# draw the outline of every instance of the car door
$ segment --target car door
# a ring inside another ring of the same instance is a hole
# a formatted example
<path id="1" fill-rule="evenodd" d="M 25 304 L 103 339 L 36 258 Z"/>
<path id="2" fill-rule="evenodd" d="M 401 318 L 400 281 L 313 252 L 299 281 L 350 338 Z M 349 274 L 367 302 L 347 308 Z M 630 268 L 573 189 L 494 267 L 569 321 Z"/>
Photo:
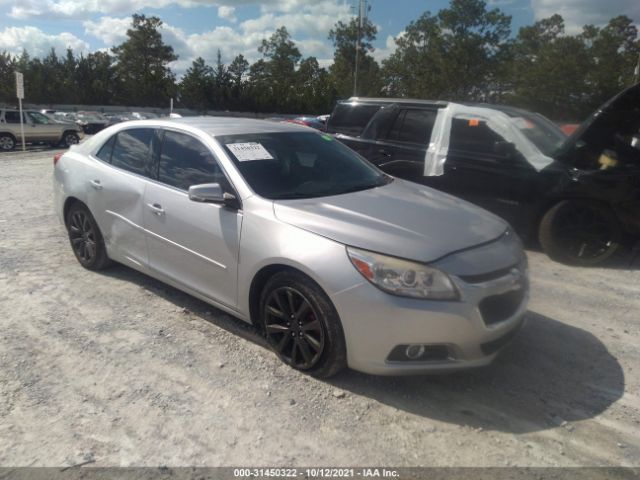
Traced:
<path id="1" fill-rule="evenodd" d="M 535 202 L 539 174 L 536 170 L 516 148 L 514 144 L 507 141 L 498 133 L 490 128 L 483 119 L 452 118 L 448 156 L 444 166 L 444 175 L 437 177 L 441 179 L 440 187 L 447 192 L 469 201 L 487 209 L 511 222 L 517 228 L 520 223 L 527 224 L 524 215 L 525 207 Z"/>
<path id="2" fill-rule="evenodd" d="M 45 115 L 38 112 L 32 112 L 25 112 L 28 123 L 27 129 L 30 131 L 29 137 L 34 141 L 39 141 L 48 142 L 60 140 L 61 134 L 59 125 Z"/>
<path id="3" fill-rule="evenodd" d="M 377 141 L 374 163 L 387 173 L 394 176 L 433 187 L 439 188 L 440 177 L 429 177 L 424 175 L 424 161 L 437 113 L 437 108 L 400 108 L 391 125 L 386 132 L 383 130 Z"/>
<path id="4" fill-rule="evenodd" d="M 94 157 L 95 161 L 87 163 L 87 170 L 85 176 L 88 205 L 102 232 L 109 255 L 112 259 L 140 268 L 147 268 L 148 262 L 146 240 L 143 223 L 143 202 L 145 189 L 148 183 L 152 167 L 152 146 L 154 135 L 154 128 L 134 128 L 120 131 L 105 142 Z"/>
<path id="5" fill-rule="evenodd" d="M 5 126 L 16 138 L 18 142 L 21 142 L 20 114 L 21 113 L 17 111 L 7 110 L 4 114 L 4 120 Z M 25 141 L 27 142 L 31 141 L 31 138 L 27 136 L 28 132 L 27 127 L 29 125 L 24 125 L 25 137 Z M 23 114 L 23 122 L 25 122 L 24 113 Z"/>
<path id="6" fill-rule="evenodd" d="M 149 264 L 152 269 L 168 280 L 175 282 L 211 299 L 230 307 L 235 307 L 237 303 L 237 268 L 239 256 L 239 243 L 243 211 L 218 204 L 201 203 L 190 200 L 187 191 L 191 185 L 210 183 L 220 183 L 226 191 L 231 191 L 231 187 L 211 150 L 199 139 L 189 134 L 168 129 L 163 132 L 158 160 L 157 182 L 149 183 L 144 198 L 144 222 L 149 250 Z"/>

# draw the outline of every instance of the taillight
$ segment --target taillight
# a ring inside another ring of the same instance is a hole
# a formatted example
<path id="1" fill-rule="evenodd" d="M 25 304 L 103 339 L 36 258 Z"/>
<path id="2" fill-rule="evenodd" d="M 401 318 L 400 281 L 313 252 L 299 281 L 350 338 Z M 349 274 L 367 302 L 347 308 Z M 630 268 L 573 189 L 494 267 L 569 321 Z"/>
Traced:
<path id="1" fill-rule="evenodd" d="M 63 152 L 56 154 L 53 159 L 53 163 L 54 167 L 55 167 L 62 156 L 63 154 Z"/>

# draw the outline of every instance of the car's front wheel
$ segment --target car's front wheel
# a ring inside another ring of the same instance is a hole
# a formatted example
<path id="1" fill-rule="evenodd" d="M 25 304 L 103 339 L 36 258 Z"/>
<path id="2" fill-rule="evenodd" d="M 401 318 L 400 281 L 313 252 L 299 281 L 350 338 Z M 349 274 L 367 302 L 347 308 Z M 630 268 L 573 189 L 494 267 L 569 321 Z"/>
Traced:
<path id="1" fill-rule="evenodd" d="M 82 266 L 90 270 L 100 270 L 111 264 L 107 254 L 102 235 L 95 220 L 86 206 L 80 203 L 76 203 L 68 209 L 65 221 L 72 249 L 77 259 Z"/>
<path id="2" fill-rule="evenodd" d="M 334 375 L 346 367 L 346 349 L 344 335 L 339 317 L 329 298 L 317 284 L 303 274 L 293 271 L 285 271 L 276 274 L 269 279 L 262 292 L 260 302 L 260 311 L 261 325 L 270 346 L 282 361 L 296 369 L 303 371 L 320 378 L 326 378 Z"/>
<path id="3" fill-rule="evenodd" d="M 5 151 L 10 151 L 14 149 L 15 148 L 16 142 L 13 136 L 12 135 L 4 134 L 0 134 L 0 150 Z"/>
<path id="4" fill-rule="evenodd" d="M 608 259 L 620 248 L 622 240 L 622 230 L 613 212 L 605 206 L 585 200 L 566 200 L 560 202 L 549 209 L 542 219 L 539 230 L 539 241 L 544 251 L 553 259 L 564 263 L 581 266 L 593 266 L 601 263 Z"/>

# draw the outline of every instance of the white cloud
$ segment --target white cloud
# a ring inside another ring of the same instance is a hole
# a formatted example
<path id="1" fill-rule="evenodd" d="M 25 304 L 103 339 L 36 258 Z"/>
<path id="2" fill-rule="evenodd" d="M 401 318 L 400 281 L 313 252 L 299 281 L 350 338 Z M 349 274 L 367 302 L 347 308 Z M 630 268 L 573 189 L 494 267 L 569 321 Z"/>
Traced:
<path id="1" fill-rule="evenodd" d="M 50 35 L 35 27 L 31 26 L 25 27 L 8 27 L 0 32 L 0 51 L 5 51 L 17 55 L 21 54 L 24 48 L 32 57 L 42 57 L 47 55 L 53 47 L 59 55 L 63 55 L 67 48 L 72 48 L 75 53 L 85 52 L 89 51 L 89 44 L 70 33 L 65 32 L 55 35 Z"/>
<path id="2" fill-rule="evenodd" d="M 113 46 L 122 43 L 126 38 L 127 29 L 131 27 L 131 17 L 117 18 L 106 16 L 101 18 L 97 21 L 84 21 L 83 26 L 85 30 L 85 34 L 90 35 L 101 40 L 106 46 Z"/>
<path id="3" fill-rule="evenodd" d="M 164 23 L 161 31 L 165 42 L 173 47 L 179 59 L 170 66 L 178 76 L 182 75 L 196 57 L 201 56 L 210 66 L 215 62 L 218 48 L 221 52 L 224 63 L 229 64 L 237 54 L 242 54 L 251 64 L 261 57 L 258 48 L 262 40 L 269 37 L 281 26 L 285 25 L 304 57 L 315 56 L 323 67 L 332 63 L 333 48 L 327 38 L 329 30 L 339 21 L 348 21 L 352 15 L 348 2 L 341 0 L 81 0 L 18 0 L 9 0 L 13 17 L 84 18 L 82 24 L 85 34 L 98 40 L 97 48 L 108 49 L 126 40 L 126 32 L 131 26 L 130 13 L 148 4 L 158 8 L 174 5 L 186 7 L 197 5 L 217 7 L 218 17 L 237 23 L 239 7 L 251 4 L 260 6 L 258 16 L 230 26 L 222 25 L 205 32 L 187 32 L 168 23 Z M 88 45 L 70 34 L 48 36 L 40 31 L 35 37 L 41 43 L 39 49 L 26 45 L 31 55 L 39 55 L 48 40 L 58 46 L 66 37 L 75 50 L 88 50 Z M 388 38 L 386 47 L 376 52 L 376 57 L 384 58 L 394 45 Z"/>
<path id="4" fill-rule="evenodd" d="M 395 40 L 397 38 L 403 36 L 406 32 L 401 32 L 395 37 L 391 35 L 388 35 L 385 43 L 385 47 L 375 49 L 372 55 L 376 61 L 380 63 L 391 55 L 396 51 L 397 47 Z"/>
<path id="5" fill-rule="evenodd" d="M 223 19 L 225 19 L 231 22 L 235 22 L 238 20 L 237 19 L 235 15 L 235 7 L 222 5 L 218 9 L 218 16 Z"/>
<path id="6" fill-rule="evenodd" d="M 534 14 L 536 20 L 549 17 L 554 14 L 558 13 L 564 18 L 567 33 L 576 33 L 581 31 L 582 27 L 587 24 L 604 25 L 613 17 L 624 14 L 630 17 L 636 24 L 640 23 L 640 1 L 635 0 L 531 0 L 531 4 Z"/>
<path id="7" fill-rule="evenodd" d="M 87 19 L 94 14 L 110 15 L 119 14 L 126 14 L 146 8 L 159 9 L 174 6 L 188 8 L 199 6 L 234 8 L 247 5 L 259 5 L 263 11 L 294 12 L 302 8 L 310 8 L 321 10 L 327 7 L 331 8 L 335 1 L 331 0 L 12 0 L 5 0 L 1 2 L 11 5 L 9 16 L 17 19 L 52 18 L 66 18 Z"/>

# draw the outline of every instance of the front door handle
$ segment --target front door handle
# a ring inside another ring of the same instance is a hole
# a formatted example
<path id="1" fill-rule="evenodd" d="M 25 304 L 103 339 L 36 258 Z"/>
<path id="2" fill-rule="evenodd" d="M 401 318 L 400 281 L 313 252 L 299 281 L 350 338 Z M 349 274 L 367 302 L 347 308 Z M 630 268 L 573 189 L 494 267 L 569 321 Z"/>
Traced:
<path id="1" fill-rule="evenodd" d="M 147 204 L 147 205 L 152 211 L 155 215 L 160 216 L 164 216 L 165 212 L 161 205 L 157 203 L 153 203 L 155 204 Z"/>
<path id="2" fill-rule="evenodd" d="M 391 153 L 384 149 L 379 149 L 379 152 L 382 156 L 387 157 L 391 157 L 392 155 Z"/>
<path id="3" fill-rule="evenodd" d="M 90 185 L 96 190 L 102 190 L 103 188 L 103 186 L 101 184 L 100 180 L 96 179 L 90 181 Z"/>

